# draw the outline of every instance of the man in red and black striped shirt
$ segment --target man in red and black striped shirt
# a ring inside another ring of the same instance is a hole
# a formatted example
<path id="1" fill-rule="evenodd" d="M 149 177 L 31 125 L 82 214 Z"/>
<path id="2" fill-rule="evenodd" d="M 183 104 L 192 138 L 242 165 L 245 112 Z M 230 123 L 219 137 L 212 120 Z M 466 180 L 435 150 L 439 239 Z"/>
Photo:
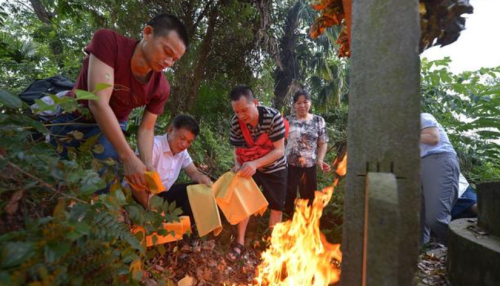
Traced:
<path id="1" fill-rule="evenodd" d="M 286 192 L 287 170 L 286 158 L 284 154 L 285 126 L 281 114 L 275 109 L 259 105 L 251 89 L 247 86 L 242 85 L 234 88 L 230 94 L 231 104 L 235 115 L 231 121 L 230 144 L 235 147 L 235 165 L 233 170 L 243 177 L 252 177 L 259 186 L 263 188 L 263 193 L 269 203 L 271 211 L 269 222 L 270 230 L 276 223 L 281 222 Z M 237 239 L 227 257 L 231 261 L 237 261 L 242 254 L 246 229 L 249 219 L 247 219 L 238 224 L 238 234 Z M 268 148 L 255 151 L 261 147 L 248 141 L 261 141 L 263 137 Z M 253 154 L 260 154 L 256 157 L 244 156 L 245 151 L 251 149 Z"/>

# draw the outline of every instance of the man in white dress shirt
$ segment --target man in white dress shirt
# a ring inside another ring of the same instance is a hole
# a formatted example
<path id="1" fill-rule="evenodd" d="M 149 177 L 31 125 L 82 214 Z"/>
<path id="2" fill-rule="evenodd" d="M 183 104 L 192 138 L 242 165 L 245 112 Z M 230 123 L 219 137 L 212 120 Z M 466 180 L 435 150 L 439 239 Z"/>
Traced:
<path id="1" fill-rule="evenodd" d="M 194 182 L 211 186 L 212 182 L 210 178 L 199 171 L 194 164 L 187 150 L 195 139 L 199 132 L 199 126 L 195 119 L 187 115 L 177 115 L 167 130 L 166 134 L 154 137 L 153 148 L 152 161 L 155 168 L 159 174 L 162 182 L 166 190 L 158 195 L 170 203 L 175 202 L 177 207 L 182 207 L 183 213 L 190 216 L 192 223 L 194 223 L 190 206 L 187 194 L 187 186 L 191 184 L 174 184 L 180 173 L 182 168 L 190 178 Z M 151 195 L 147 192 L 133 190 L 134 197 L 146 208 Z"/>

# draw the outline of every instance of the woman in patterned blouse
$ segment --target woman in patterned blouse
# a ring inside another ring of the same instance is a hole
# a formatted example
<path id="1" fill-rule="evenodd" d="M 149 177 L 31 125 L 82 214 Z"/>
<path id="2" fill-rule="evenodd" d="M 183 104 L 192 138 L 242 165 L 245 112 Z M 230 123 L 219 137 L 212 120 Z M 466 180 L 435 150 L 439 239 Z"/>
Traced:
<path id="1" fill-rule="evenodd" d="M 312 203 L 317 185 L 316 170 L 317 166 L 324 172 L 330 171 L 330 166 L 323 161 L 326 153 L 328 138 L 326 130 L 325 120 L 320 116 L 309 113 L 311 105 L 311 98 L 308 92 L 304 90 L 298 90 L 293 97 L 293 106 L 296 113 L 287 117 L 290 127 L 285 155 L 286 153 L 288 164 L 288 172 L 287 193 L 285 207 L 285 212 L 289 214 L 293 214 L 294 208 L 294 202 L 297 196 L 297 189 L 299 189 L 301 199 L 307 199 Z"/>

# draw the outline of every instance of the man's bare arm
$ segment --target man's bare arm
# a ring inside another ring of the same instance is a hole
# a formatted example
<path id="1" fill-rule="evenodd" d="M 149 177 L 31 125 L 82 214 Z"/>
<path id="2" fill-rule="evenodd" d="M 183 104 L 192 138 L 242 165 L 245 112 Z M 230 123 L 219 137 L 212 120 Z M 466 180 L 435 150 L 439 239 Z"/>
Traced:
<path id="1" fill-rule="evenodd" d="M 439 142 L 440 141 L 438 128 L 434 127 L 431 127 L 421 130 L 420 138 L 420 142 L 429 145 L 437 145 Z"/>
<path id="2" fill-rule="evenodd" d="M 139 154 L 142 161 L 145 164 L 148 171 L 157 171 L 153 165 L 152 159 L 152 155 L 154 136 L 154 129 L 157 119 L 157 115 L 145 110 L 138 132 L 137 136 L 138 138 L 137 142 L 138 144 Z"/>
<path id="3" fill-rule="evenodd" d="M 109 104 L 113 89 L 114 81 L 114 69 L 103 62 L 91 54 L 89 59 L 88 78 L 88 82 L 89 92 L 96 89 L 97 84 L 102 83 L 110 84 L 111 87 L 95 92 L 99 99 L 89 101 L 89 108 L 103 133 L 113 146 L 117 152 L 119 157 L 123 162 L 125 174 L 132 183 L 139 185 L 145 185 L 145 180 L 143 174 L 146 168 L 139 158 L 138 159 L 128 144 L 122 131 L 115 115 Z"/>

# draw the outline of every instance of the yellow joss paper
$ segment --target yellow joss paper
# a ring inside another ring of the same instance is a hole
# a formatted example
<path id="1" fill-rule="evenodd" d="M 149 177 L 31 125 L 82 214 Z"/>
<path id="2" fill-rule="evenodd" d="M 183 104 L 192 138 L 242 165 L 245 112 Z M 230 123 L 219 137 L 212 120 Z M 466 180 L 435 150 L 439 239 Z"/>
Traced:
<path id="1" fill-rule="evenodd" d="M 162 192 L 166 189 L 165 188 L 162 182 L 158 173 L 159 172 L 146 172 L 144 173 L 149 190 L 152 194 L 157 194 Z"/>
<path id="2" fill-rule="evenodd" d="M 265 211 L 267 209 L 268 203 L 255 182 L 252 178 L 244 178 L 232 172 L 227 172 L 215 182 L 212 188 L 217 204 L 221 209 L 229 223 L 233 225 L 237 224 L 252 215 L 257 214 L 262 215 Z"/>
<path id="3" fill-rule="evenodd" d="M 191 229 L 191 225 L 190 221 L 189 216 L 179 216 L 180 222 L 163 223 L 163 228 L 170 232 L 174 231 L 174 234 L 170 233 L 164 236 L 159 235 L 155 232 L 152 234 L 145 237 L 146 241 L 146 246 L 149 247 L 154 245 L 154 237 L 156 237 L 156 245 L 164 244 L 170 242 L 174 241 L 181 240 L 184 234 L 185 234 Z M 141 226 L 137 226 L 132 229 L 132 232 L 135 234 L 142 232 L 143 234 L 143 240 L 146 233 L 145 228 Z"/>
<path id="4" fill-rule="evenodd" d="M 125 178 L 129 185 L 134 189 L 138 191 L 144 191 L 149 190 L 149 192 L 153 194 L 157 194 L 162 192 L 166 189 L 165 188 L 158 173 L 156 172 L 144 172 L 144 176 L 146 181 L 146 186 L 140 186 L 133 183 L 126 176 Z"/>
<path id="5" fill-rule="evenodd" d="M 187 188 L 187 192 L 191 208 L 198 232 L 200 237 L 202 237 L 213 231 L 214 235 L 218 236 L 222 230 L 222 226 L 219 211 L 216 204 L 211 188 L 203 184 L 198 184 L 196 185 L 189 185 Z"/>

